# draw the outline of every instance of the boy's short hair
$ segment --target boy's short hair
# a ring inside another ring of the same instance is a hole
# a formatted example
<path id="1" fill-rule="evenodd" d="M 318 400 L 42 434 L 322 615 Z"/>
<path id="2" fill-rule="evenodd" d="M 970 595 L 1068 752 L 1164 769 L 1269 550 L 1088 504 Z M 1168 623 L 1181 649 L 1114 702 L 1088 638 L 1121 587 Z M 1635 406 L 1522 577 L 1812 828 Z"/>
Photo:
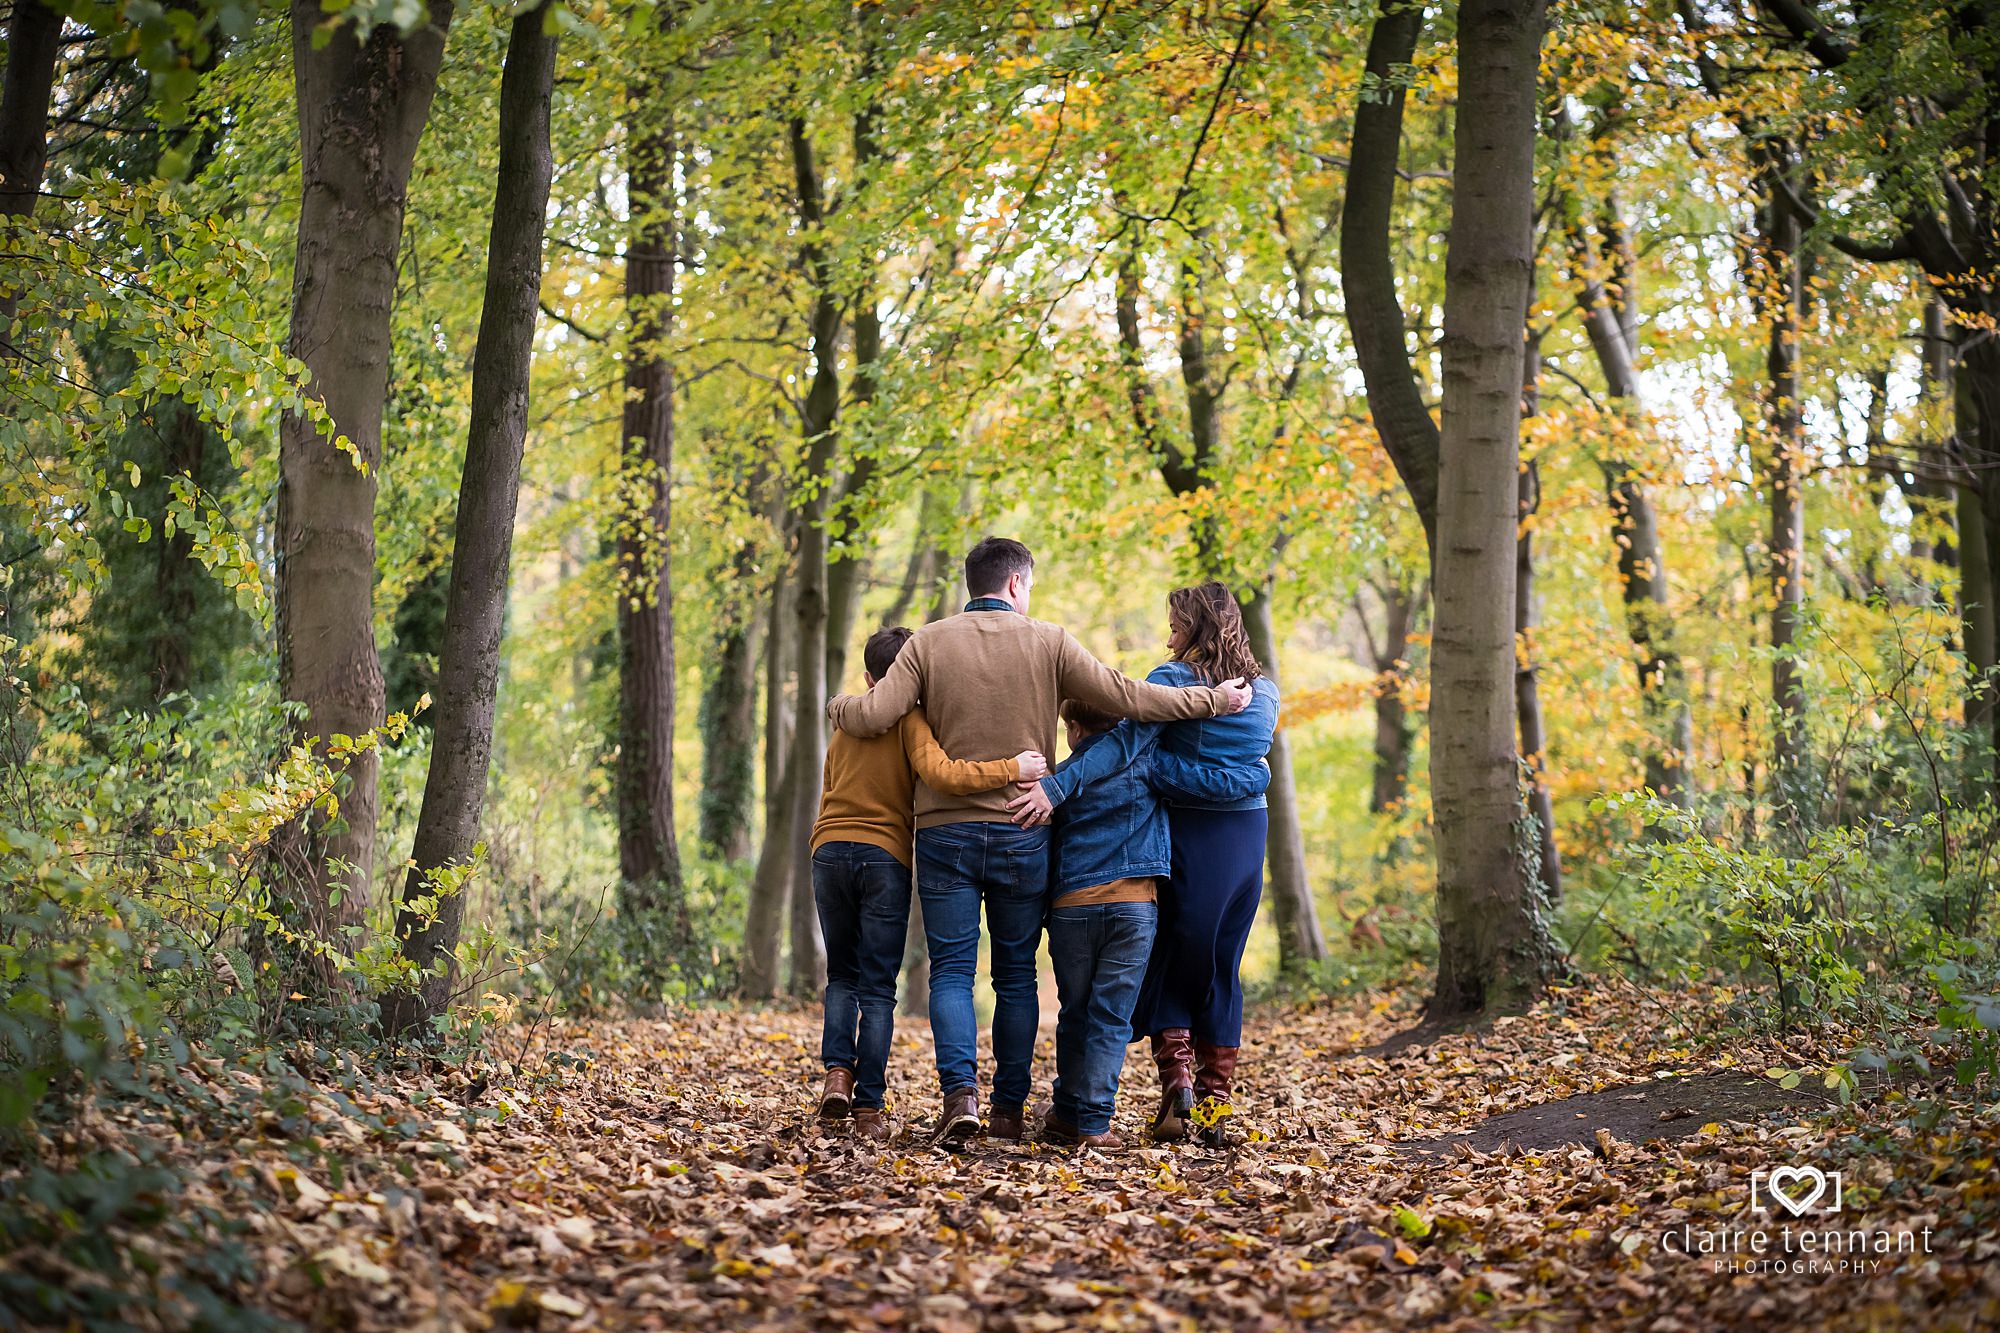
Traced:
<path id="1" fill-rule="evenodd" d="M 1001 592 L 1014 574 L 1031 572 L 1034 566 L 1032 554 L 1024 544 L 1012 539 L 989 536 L 974 546 L 965 558 L 964 571 L 968 596 L 977 597 Z"/>
<path id="2" fill-rule="evenodd" d="M 1078 699 L 1070 698 L 1063 701 L 1060 708 L 1061 719 L 1089 735 L 1108 731 L 1115 727 L 1120 719 L 1097 709 Z"/>
<path id="3" fill-rule="evenodd" d="M 865 645 L 863 658 L 866 671 L 877 680 L 884 678 L 904 646 L 913 636 L 913 631 L 906 627 L 896 626 L 880 629 L 870 636 Z"/>

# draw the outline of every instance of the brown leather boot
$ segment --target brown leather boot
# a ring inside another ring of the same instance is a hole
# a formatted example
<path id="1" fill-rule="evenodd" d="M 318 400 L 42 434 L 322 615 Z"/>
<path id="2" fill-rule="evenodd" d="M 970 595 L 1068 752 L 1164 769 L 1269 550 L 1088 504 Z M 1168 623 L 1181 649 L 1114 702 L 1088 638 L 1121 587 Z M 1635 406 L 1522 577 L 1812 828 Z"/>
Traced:
<path id="1" fill-rule="evenodd" d="M 978 1107 L 978 1094 L 975 1088 L 967 1087 L 954 1090 L 945 1094 L 942 1111 L 934 1128 L 934 1138 L 948 1147 L 958 1147 L 979 1134 L 982 1129 Z"/>
<path id="2" fill-rule="evenodd" d="M 884 1113 L 880 1108 L 856 1108 L 852 1112 L 854 1133 L 857 1138 L 884 1143 L 890 1138 L 890 1129 Z"/>
<path id="3" fill-rule="evenodd" d="M 1024 1108 L 1008 1108 L 994 1107 L 988 1116 L 986 1130 L 988 1137 L 1018 1142 L 1027 1139 L 1027 1130 Z"/>
<path id="4" fill-rule="evenodd" d="M 1191 1031 L 1186 1028 L 1172 1028 L 1153 1035 L 1151 1039 L 1152 1052 L 1160 1077 L 1162 1097 L 1150 1130 L 1150 1136 L 1159 1141 L 1179 1141 L 1187 1135 L 1189 1115 L 1195 1102 Z"/>
<path id="5" fill-rule="evenodd" d="M 1194 1090 L 1199 1099 L 1194 1117 L 1198 1142 L 1210 1147 L 1225 1147 L 1230 1140 L 1222 1122 L 1235 1115 L 1232 1098 L 1234 1075 L 1240 1047 L 1220 1047 L 1198 1039 L 1194 1044 L 1195 1067 Z"/>
<path id="6" fill-rule="evenodd" d="M 824 1120 L 837 1120 L 848 1116 L 851 1107 L 855 1077 L 853 1070 L 843 1067 L 835 1066 L 826 1069 L 825 1080 L 819 1102 L 818 1117 Z"/>

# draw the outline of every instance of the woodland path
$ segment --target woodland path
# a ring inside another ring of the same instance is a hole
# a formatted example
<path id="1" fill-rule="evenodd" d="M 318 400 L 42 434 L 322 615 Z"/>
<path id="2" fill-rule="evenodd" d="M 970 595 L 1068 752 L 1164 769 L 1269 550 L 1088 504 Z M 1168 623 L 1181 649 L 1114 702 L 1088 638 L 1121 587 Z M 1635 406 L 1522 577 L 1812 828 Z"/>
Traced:
<path id="1" fill-rule="evenodd" d="M 956 1157 L 922 1142 L 930 1048 L 922 1022 L 900 1025 L 891 1092 L 904 1101 L 903 1135 L 879 1152 L 819 1131 L 808 1115 L 817 1039 L 814 1014 L 694 1009 L 665 1020 L 557 1023 L 504 1039 L 515 1068 L 316 1097 L 310 1110 L 329 1154 L 276 1130 L 186 1149 L 208 1154 L 186 1201 L 243 1219 L 261 1253 L 251 1303 L 318 1327 L 938 1328 L 959 1329 L 1594 1326 L 1694 1329 L 1743 1322 L 1796 1327 L 1973 1326 L 2000 1310 L 1994 1162 L 2000 1126 L 1975 1121 L 1949 1141 L 1902 1138 L 1871 1151 L 1866 1124 L 1809 1093 L 1786 1093 L 1762 1073 L 1780 1057 L 1770 1044 L 1698 1052 L 1672 1022 L 1715 1023 L 1710 1004 L 1626 989 L 1568 992 L 1530 1016 L 1385 1057 L 1360 1053 L 1409 1019 L 1385 1002 L 1260 1011 L 1249 1024 L 1241 1095 L 1255 1138 L 1230 1151 L 1146 1147 L 1109 1157 L 987 1143 Z M 1937 1228 L 1930 1259 L 1892 1259 L 1868 1275 L 1716 1275 L 1709 1260 L 1663 1253 L 1665 1231 L 1745 1221 L 1752 1171 L 1793 1162 L 1846 1171 L 1847 1225 Z M 1119 1128 L 1137 1133 L 1148 1072 L 1134 1058 Z M 1037 1080 L 1053 1066 L 1046 1028 Z M 248 1086 L 218 1072 L 217 1090 Z"/>

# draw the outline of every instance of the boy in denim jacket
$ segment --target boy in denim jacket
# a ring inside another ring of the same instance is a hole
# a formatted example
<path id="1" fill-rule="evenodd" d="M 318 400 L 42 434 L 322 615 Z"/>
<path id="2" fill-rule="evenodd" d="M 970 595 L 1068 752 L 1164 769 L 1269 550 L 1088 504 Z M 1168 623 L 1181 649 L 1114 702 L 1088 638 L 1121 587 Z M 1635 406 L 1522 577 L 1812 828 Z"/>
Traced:
<path id="1" fill-rule="evenodd" d="M 1142 751 L 1132 762 L 1080 792 L 1061 806 L 1055 820 L 1051 907 L 1047 930 L 1060 1004 L 1056 1040 L 1058 1069 L 1052 1104 L 1041 1123 L 1041 1137 L 1049 1142 L 1114 1150 L 1124 1145 L 1110 1129 L 1133 1014 L 1157 929 L 1157 880 L 1170 872 L 1170 840 L 1164 808 L 1147 783 L 1151 754 Z M 1074 762 L 1102 741 L 1119 721 L 1070 698 L 1061 707 Z"/>
<path id="2" fill-rule="evenodd" d="M 1270 775 L 1262 761 L 1201 764 L 1157 751 L 1160 728 L 1123 723 L 1071 698 L 1060 709 L 1072 754 L 1040 784 L 1055 799 L 1051 911 L 1047 930 L 1060 1001 L 1057 1034 L 1058 1074 L 1051 1106 L 1042 1121 L 1041 1135 L 1045 1141 L 1115 1150 L 1123 1146 L 1110 1127 L 1132 1021 L 1158 928 L 1158 880 L 1171 873 L 1171 839 L 1164 801 L 1189 794 L 1236 799 L 1263 792 Z"/>

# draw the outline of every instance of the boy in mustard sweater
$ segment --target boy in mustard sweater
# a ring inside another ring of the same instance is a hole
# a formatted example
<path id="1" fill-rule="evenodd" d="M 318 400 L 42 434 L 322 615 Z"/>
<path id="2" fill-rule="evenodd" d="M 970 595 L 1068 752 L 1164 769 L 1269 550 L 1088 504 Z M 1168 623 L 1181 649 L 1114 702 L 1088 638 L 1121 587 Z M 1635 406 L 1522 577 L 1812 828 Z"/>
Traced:
<path id="1" fill-rule="evenodd" d="M 988 761 L 956 760 L 944 754 L 920 706 L 884 734 L 863 741 L 836 729 L 828 742 L 820 810 L 811 838 L 813 891 L 825 943 L 827 970 L 821 1057 L 826 1073 L 818 1115 L 829 1122 L 852 1114 L 857 1134 L 880 1141 L 890 1135 L 882 1111 L 899 973 L 904 952 L 912 887 L 911 867 L 917 782 L 942 795 L 961 796 L 1040 778 L 1049 772 L 1043 754 L 1032 750 Z M 867 686 L 872 690 L 913 635 L 909 628 L 883 628 L 868 639 L 863 655 Z"/>

